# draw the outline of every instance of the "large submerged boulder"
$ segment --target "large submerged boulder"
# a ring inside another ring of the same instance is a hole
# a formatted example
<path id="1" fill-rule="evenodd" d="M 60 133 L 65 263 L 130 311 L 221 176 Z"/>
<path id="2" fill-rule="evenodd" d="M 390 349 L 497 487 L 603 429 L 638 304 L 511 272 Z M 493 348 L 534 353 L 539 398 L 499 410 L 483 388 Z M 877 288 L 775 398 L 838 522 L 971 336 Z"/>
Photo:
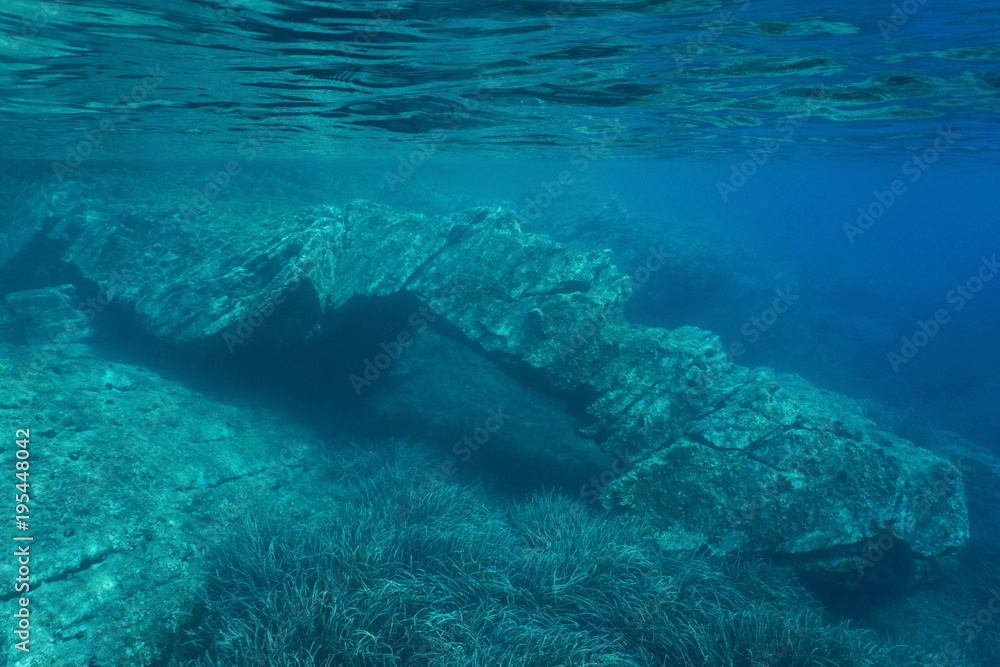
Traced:
<path id="1" fill-rule="evenodd" d="M 500 207 L 484 207 L 444 216 L 415 215 L 360 200 L 344 207 L 273 208 L 249 217 L 211 209 L 197 218 L 185 219 L 172 201 L 136 204 L 76 187 L 72 192 L 53 191 L 30 223 L 35 238 L 22 249 L 57 244 L 62 261 L 102 288 L 113 287 L 119 304 L 135 312 L 143 326 L 165 341 L 235 352 L 255 346 L 304 340 L 332 324 L 353 299 L 405 296 L 415 304 L 411 318 L 434 320 L 435 328 L 460 341 L 522 383 L 559 396 L 576 419 L 579 431 L 631 465 L 615 469 L 606 504 L 641 515 L 667 546 L 684 549 L 705 546 L 719 552 L 748 551 L 791 558 L 804 569 L 824 572 L 852 585 L 870 574 L 874 545 L 881 544 L 912 572 L 926 559 L 955 551 L 968 539 L 968 523 L 962 478 L 947 460 L 876 428 L 850 400 L 818 390 L 800 379 L 734 366 L 711 334 L 690 327 L 668 330 L 629 325 L 620 312 L 637 278 L 620 273 L 607 252 L 574 252 L 545 236 L 522 231 L 513 212 Z M 652 273 L 663 260 L 662 248 L 651 247 L 639 267 Z"/>

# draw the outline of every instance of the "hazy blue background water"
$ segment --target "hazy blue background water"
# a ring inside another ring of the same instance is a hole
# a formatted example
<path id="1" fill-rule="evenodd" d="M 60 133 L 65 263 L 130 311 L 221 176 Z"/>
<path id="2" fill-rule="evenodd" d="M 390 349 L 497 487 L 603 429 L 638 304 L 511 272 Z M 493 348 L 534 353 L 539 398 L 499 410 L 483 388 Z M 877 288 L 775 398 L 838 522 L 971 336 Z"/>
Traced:
<path id="1" fill-rule="evenodd" d="M 445 198 L 505 201 L 521 208 L 567 169 L 574 177 L 548 209 L 569 205 L 571 192 L 618 198 L 627 209 L 667 225 L 680 221 L 785 271 L 801 299 L 774 327 L 768 344 L 752 346 L 741 361 L 797 371 L 823 385 L 904 405 L 998 449 L 1000 279 L 989 283 L 907 364 L 894 373 L 885 357 L 947 302 L 948 292 L 977 273 L 982 259 L 999 253 L 1000 5 L 984 2 L 813 3 L 771 0 L 740 2 L 316 2 L 249 0 L 138 2 L 10 0 L 0 8 L 0 160 L 39 160 L 41 179 L 74 176 L 108 162 L 180 165 L 207 176 L 235 160 L 245 174 L 304 158 L 369 184 L 371 196 L 404 201 L 407 190 L 437 191 Z M 758 305 L 700 320 L 662 311 L 633 313 L 639 320 L 670 325 L 690 323 L 715 330 L 727 344 Z M 906 190 L 852 243 L 844 229 L 898 179 Z M 935 161 L 915 168 L 913 160 L 928 150 Z"/>

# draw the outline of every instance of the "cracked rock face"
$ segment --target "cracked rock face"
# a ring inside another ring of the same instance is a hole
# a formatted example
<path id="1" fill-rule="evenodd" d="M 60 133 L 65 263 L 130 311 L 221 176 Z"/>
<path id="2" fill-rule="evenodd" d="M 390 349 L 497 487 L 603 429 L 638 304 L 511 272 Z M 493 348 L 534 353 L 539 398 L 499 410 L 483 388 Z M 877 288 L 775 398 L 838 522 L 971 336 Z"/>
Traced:
<path id="1" fill-rule="evenodd" d="M 959 549 L 969 537 L 960 468 L 897 437 L 878 431 L 849 399 L 817 389 L 800 378 L 759 371 L 752 373 L 725 403 L 688 422 L 680 439 L 637 464 L 615 487 L 608 504 L 638 512 L 659 528 L 662 543 L 679 549 L 705 546 L 722 552 L 740 550 L 798 559 L 807 571 L 821 566 L 840 585 L 858 585 L 880 559 L 869 555 L 868 540 L 890 536 L 899 553 L 924 558 Z"/>
<path id="2" fill-rule="evenodd" d="M 878 430 L 851 401 L 819 390 L 799 379 L 748 370 L 729 363 L 714 336 L 688 326 L 672 331 L 629 325 L 620 314 L 630 283 L 613 265 L 608 252 L 576 253 L 542 235 L 523 233 L 510 210 L 488 207 L 435 217 L 403 213 L 360 200 L 345 207 L 279 210 L 251 220 L 210 213 L 193 221 L 180 218 L 173 203 L 136 209 L 131 204 L 75 191 L 46 193 L 50 201 L 28 226 L 60 246 L 62 259 L 103 289 L 114 283 L 119 304 L 135 312 L 146 329 L 171 342 L 235 351 L 251 346 L 304 340 L 313 335 L 352 298 L 409 295 L 440 315 L 446 331 L 521 380 L 566 399 L 582 433 L 634 463 L 613 485 L 607 504 L 641 515 L 669 547 L 684 548 L 707 546 L 722 553 L 743 550 L 793 558 L 804 567 L 830 572 L 849 583 L 865 576 L 864 555 L 886 530 L 894 531 L 895 553 L 913 562 L 957 550 L 969 536 L 962 480 L 946 460 Z"/>

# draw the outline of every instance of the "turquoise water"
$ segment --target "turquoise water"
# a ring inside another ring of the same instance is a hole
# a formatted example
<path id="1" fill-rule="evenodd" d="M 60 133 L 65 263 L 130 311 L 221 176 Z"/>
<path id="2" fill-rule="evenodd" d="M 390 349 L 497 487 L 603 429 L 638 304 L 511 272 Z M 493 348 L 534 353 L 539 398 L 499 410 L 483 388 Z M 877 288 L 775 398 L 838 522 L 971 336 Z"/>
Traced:
<path id="1" fill-rule="evenodd" d="M 592 0 L 473 2 L 262 0 L 7 0 L 0 8 L 0 416 L 4 431 L 31 430 L 31 456 L 3 455 L 31 459 L 32 603 L 4 583 L 3 616 L 31 607 L 31 647 L 4 645 L 0 664 L 45 666 L 625 666 L 1000 665 L 1000 344 L 1000 5 L 973 0 L 814 4 L 785 0 Z M 6 556 L 0 576 L 14 583 L 19 563 Z"/>
<path id="2" fill-rule="evenodd" d="M 115 125 L 92 159 L 178 159 L 225 156 L 253 131 L 273 132 L 283 140 L 271 152 L 274 157 L 351 157 L 429 138 L 434 129 L 448 133 L 442 150 L 486 156 L 557 157 L 615 125 L 623 126 L 607 156 L 660 159 L 739 153 L 778 138 L 783 156 L 891 157 L 898 151 L 922 149 L 940 126 L 962 127 L 955 154 L 988 154 L 998 147 L 992 123 L 996 111 L 998 11 L 985 2 L 921 2 L 813 7 L 793 2 L 524 2 L 500 4 L 228 1 L 159 3 L 35 2 L 16 0 L 6 4 L 0 18 L 0 55 L 3 59 L 4 119 L 22 131 L 3 138 L 5 156 L 61 159 L 66 146 L 109 116 Z"/>

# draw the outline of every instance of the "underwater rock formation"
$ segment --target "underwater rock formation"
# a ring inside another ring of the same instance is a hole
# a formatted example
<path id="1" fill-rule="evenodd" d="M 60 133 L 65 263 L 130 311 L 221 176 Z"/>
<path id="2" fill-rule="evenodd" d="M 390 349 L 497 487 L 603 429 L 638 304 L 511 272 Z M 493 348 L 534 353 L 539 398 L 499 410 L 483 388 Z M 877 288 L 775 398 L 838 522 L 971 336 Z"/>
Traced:
<path id="1" fill-rule="evenodd" d="M 118 304 L 135 312 L 144 328 L 170 342 L 236 352 L 255 346 L 302 341 L 335 324 L 339 313 L 351 300 L 405 296 L 415 304 L 406 321 L 417 329 L 434 319 L 435 328 L 465 343 L 521 382 L 565 399 L 582 433 L 631 464 L 613 473 L 606 503 L 640 514 L 660 535 L 663 545 L 674 548 L 708 546 L 717 552 L 748 551 L 793 558 L 802 568 L 830 574 L 849 586 L 867 575 L 876 562 L 871 546 L 891 542 L 886 549 L 915 572 L 925 558 L 955 551 L 968 539 L 968 523 L 962 479 L 945 459 L 877 429 L 850 400 L 817 389 L 800 379 L 741 368 L 728 361 L 715 336 L 695 328 L 651 329 L 628 324 L 620 313 L 632 281 L 613 266 L 609 252 L 576 253 L 544 236 L 522 232 L 512 211 L 494 206 L 434 217 L 399 212 L 361 200 L 344 207 L 270 209 L 249 219 L 218 209 L 188 219 L 177 212 L 177 202 L 136 204 L 75 186 L 75 191 L 50 190 L 25 228 L 35 230 L 22 249 L 56 243 L 62 258 L 87 280 L 116 293 Z M 409 329 L 381 344 L 389 365 L 411 342 Z M 652 247 L 643 263 L 652 271 L 663 259 L 662 249 Z M 375 380 L 330 377 L 330 385 Z"/>
<path id="2" fill-rule="evenodd" d="M 810 574 L 822 574 L 825 582 L 848 586 L 911 584 L 923 574 L 921 558 L 957 550 L 968 536 L 961 470 L 953 464 L 894 435 L 877 430 L 850 399 L 818 389 L 798 377 L 759 370 L 748 373 L 724 401 L 685 423 L 684 433 L 673 443 L 642 461 L 615 485 L 608 504 L 630 508 L 659 528 L 662 542 L 669 546 L 785 555 Z M 891 551 L 893 570 L 878 566 Z"/>
<path id="3" fill-rule="evenodd" d="M 78 299 L 75 288 L 70 284 L 55 287 L 9 293 L 5 296 L 0 307 L 0 320 L 5 320 L 4 328 L 8 329 L 10 338 L 29 344 L 63 344 L 83 340 L 94 334 L 86 304 Z"/>

